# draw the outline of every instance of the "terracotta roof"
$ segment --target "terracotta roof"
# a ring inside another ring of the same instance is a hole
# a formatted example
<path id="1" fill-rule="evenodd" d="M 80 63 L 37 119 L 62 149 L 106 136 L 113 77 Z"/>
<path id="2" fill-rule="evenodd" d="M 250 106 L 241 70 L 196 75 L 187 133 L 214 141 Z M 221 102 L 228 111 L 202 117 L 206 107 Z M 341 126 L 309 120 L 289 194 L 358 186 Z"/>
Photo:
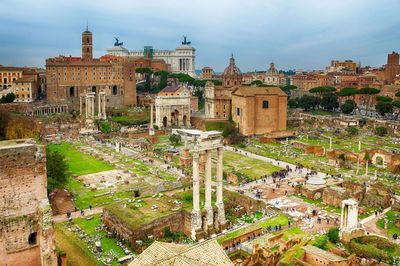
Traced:
<path id="1" fill-rule="evenodd" d="M 24 76 L 16 80 L 15 83 L 28 82 L 35 82 L 36 80 L 35 76 L 29 75 L 31 76 Z"/>
<path id="2" fill-rule="evenodd" d="M 278 87 L 246 87 L 240 86 L 242 87 L 238 87 L 235 91 L 233 91 L 232 95 L 248 97 L 250 96 L 263 95 L 273 95 L 286 96 L 288 95 L 284 92 Z"/>
<path id="3" fill-rule="evenodd" d="M 175 92 L 179 90 L 179 86 L 174 85 L 170 85 L 166 87 L 160 92 Z"/>
<path id="4" fill-rule="evenodd" d="M 179 266 L 183 265 L 192 266 L 222 266 L 233 265 L 232 263 L 221 247 L 215 240 L 211 240 L 196 244 L 192 246 L 179 244 L 160 242 L 156 241 L 152 244 L 130 263 L 129 266 L 170 266 Z"/>

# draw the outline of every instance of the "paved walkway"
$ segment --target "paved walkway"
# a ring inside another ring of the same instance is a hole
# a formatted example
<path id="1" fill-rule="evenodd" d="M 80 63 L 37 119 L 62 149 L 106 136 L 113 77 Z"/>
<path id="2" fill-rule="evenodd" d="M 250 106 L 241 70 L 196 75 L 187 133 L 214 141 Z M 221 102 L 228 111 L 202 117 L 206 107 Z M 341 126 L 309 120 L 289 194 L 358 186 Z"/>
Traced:
<path id="1" fill-rule="evenodd" d="M 367 231 L 370 233 L 378 235 L 386 238 L 390 239 L 390 237 L 388 238 L 386 231 L 384 229 L 380 228 L 376 225 L 377 221 L 381 218 L 384 218 L 386 213 L 390 210 L 391 210 L 391 207 L 387 207 L 389 208 L 384 209 L 382 213 L 379 213 L 376 217 L 375 213 L 374 213 L 368 217 L 367 217 L 360 221 L 361 226 Z"/>
<path id="2" fill-rule="evenodd" d="M 103 209 L 103 207 L 95 207 L 91 209 L 93 210 L 85 209 L 84 212 L 84 216 L 82 216 L 80 210 L 71 213 L 71 217 L 74 219 L 75 218 L 83 217 L 99 213 L 102 213 Z M 69 220 L 68 219 L 66 214 L 59 214 L 61 215 L 57 215 L 53 216 L 53 221 L 56 223 L 61 222 Z"/>

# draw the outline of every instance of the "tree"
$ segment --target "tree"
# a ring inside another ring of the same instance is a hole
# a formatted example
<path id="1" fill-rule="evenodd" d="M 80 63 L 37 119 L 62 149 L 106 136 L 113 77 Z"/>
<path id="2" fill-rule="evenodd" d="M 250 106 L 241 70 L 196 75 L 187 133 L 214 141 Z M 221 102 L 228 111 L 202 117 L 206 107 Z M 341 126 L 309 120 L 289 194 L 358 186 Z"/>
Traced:
<path id="1" fill-rule="evenodd" d="M 400 101 L 394 101 L 393 100 L 392 105 L 397 111 L 398 109 L 398 111 L 395 118 L 397 120 L 400 113 Z"/>
<path id="2" fill-rule="evenodd" d="M 198 102 L 199 108 L 200 110 L 204 109 L 205 99 L 203 94 L 203 90 L 199 88 L 196 88 L 195 92 L 194 90 L 194 96 L 198 97 Z"/>
<path id="3" fill-rule="evenodd" d="M 298 108 L 299 106 L 299 98 L 295 97 L 297 98 L 291 98 L 288 100 L 288 104 L 289 108 Z"/>
<path id="4" fill-rule="evenodd" d="M 365 95 L 367 96 L 366 109 L 366 115 L 368 115 L 369 109 L 370 108 L 371 96 L 372 95 L 378 94 L 381 91 L 375 88 L 365 87 L 366 88 L 361 88 L 358 93 L 361 94 Z"/>
<path id="5" fill-rule="evenodd" d="M 387 128 L 385 127 L 384 127 L 380 126 L 382 127 L 377 127 L 375 130 L 376 135 L 383 137 L 384 136 L 388 134 Z"/>
<path id="6" fill-rule="evenodd" d="M 375 106 L 376 111 L 382 116 L 384 117 L 387 113 L 392 113 L 393 111 L 393 107 L 392 103 L 388 102 L 378 101 L 376 105 Z"/>
<path id="7" fill-rule="evenodd" d="M 321 100 L 317 97 L 312 95 L 303 95 L 299 100 L 299 107 L 303 108 L 306 112 L 307 111 L 311 109 L 315 109 L 315 107 L 319 105 L 320 101 Z"/>
<path id="8" fill-rule="evenodd" d="M 339 107 L 338 97 L 336 94 L 329 92 L 330 93 L 325 93 L 323 94 L 321 102 L 321 106 L 326 110 L 332 111 L 334 109 Z"/>
<path id="9" fill-rule="evenodd" d="M 179 145 L 181 141 L 181 137 L 180 135 L 172 134 L 171 134 L 169 138 L 169 140 L 173 145 L 174 147 L 178 145 L 178 143 Z"/>
<path id="10" fill-rule="evenodd" d="M 349 114 L 353 112 L 356 106 L 356 105 L 355 101 L 351 100 L 346 100 L 344 104 L 340 107 L 342 112 L 345 114 Z"/>
<path id="11" fill-rule="evenodd" d="M 335 244 L 339 242 L 339 229 L 336 227 L 329 229 L 329 232 L 328 230 L 327 234 L 329 241 Z"/>
<path id="12" fill-rule="evenodd" d="M 350 135 L 354 135 L 353 136 L 358 134 L 358 128 L 355 126 L 350 126 L 346 129 L 347 131 Z"/>
<path id="13" fill-rule="evenodd" d="M 14 102 L 14 101 L 16 97 L 14 93 L 9 93 L 5 95 L 3 95 L 0 99 L 0 103 L 10 103 Z"/>
<path id="14" fill-rule="evenodd" d="M 279 87 L 285 92 L 287 93 L 291 90 L 297 89 L 297 86 L 293 85 L 287 85 Z"/>
<path id="15" fill-rule="evenodd" d="M 379 102 L 392 102 L 393 100 L 391 97 L 387 96 L 382 96 L 380 95 L 376 97 L 376 100 Z"/>
<path id="16" fill-rule="evenodd" d="M 356 88 L 348 87 L 344 87 L 346 88 L 342 88 L 338 93 L 337 92 L 338 96 L 343 97 L 353 96 L 357 94 L 358 93 L 358 89 Z"/>
<path id="17" fill-rule="evenodd" d="M 318 97 L 322 97 L 323 94 L 328 93 L 332 93 L 336 91 L 336 88 L 328 86 L 322 86 L 318 87 L 315 87 L 309 90 L 310 93 L 317 94 L 320 96 Z"/>
<path id="18" fill-rule="evenodd" d="M 395 95 L 396 97 L 400 97 L 400 91 L 398 91 Z"/>
<path id="19" fill-rule="evenodd" d="M 260 80 L 255 80 L 251 82 L 251 85 L 259 86 L 263 84 L 264 83 Z"/>
<path id="20" fill-rule="evenodd" d="M 48 182 L 47 189 L 49 194 L 52 191 L 56 188 L 64 188 L 65 184 L 67 183 L 68 175 L 68 166 L 64 155 L 57 151 L 51 151 L 47 148 L 47 159 L 46 163 L 47 171 L 47 184 Z"/>

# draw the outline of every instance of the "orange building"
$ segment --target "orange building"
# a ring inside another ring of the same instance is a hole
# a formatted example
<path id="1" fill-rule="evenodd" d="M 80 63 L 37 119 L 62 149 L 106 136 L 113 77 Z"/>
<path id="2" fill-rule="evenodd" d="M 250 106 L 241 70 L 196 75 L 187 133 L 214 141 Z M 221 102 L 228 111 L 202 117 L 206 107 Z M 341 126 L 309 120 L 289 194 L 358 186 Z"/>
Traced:
<path id="1" fill-rule="evenodd" d="M 46 59 L 46 66 L 47 92 L 47 98 L 50 103 L 68 104 L 70 110 L 79 110 L 79 96 L 89 90 L 96 93 L 102 90 L 106 93 L 106 107 L 131 106 L 137 105 L 136 92 L 135 69 L 135 61 L 131 59 L 108 55 L 100 58 L 93 58 L 93 44 L 92 33 L 87 29 L 82 34 L 82 57 L 62 56 Z"/>
<path id="2" fill-rule="evenodd" d="M 385 70 L 385 80 L 386 84 L 390 84 L 394 83 L 394 79 L 396 78 L 396 75 L 400 74 L 399 54 L 393 51 L 391 54 L 388 54 L 388 58 L 387 63 L 384 68 Z"/>

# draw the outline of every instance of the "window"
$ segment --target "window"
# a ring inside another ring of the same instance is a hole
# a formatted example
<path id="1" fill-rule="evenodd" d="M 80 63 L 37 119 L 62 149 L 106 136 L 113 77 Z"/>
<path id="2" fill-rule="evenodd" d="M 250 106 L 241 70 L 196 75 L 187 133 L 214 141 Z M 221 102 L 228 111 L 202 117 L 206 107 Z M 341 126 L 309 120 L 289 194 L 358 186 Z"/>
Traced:
<path id="1" fill-rule="evenodd" d="M 28 238 L 28 243 L 31 245 L 35 245 L 37 242 L 37 232 L 34 232 L 30 234 Z"/>
<path id="2" fill-rule="evenodd" d="M 236 112 L 237 116 L 240 116 L 240 108 L 236 108 Z"/>
<path id="3" fill-rule="evenodd" d="M 262 105 L 264 109 L 270 108 L 269 107 L 269 102 L 267 101 L 263 101 Z"/>
<path id="4" fill-rule="evenodd" d="M 117 95 L 117 87 L 115 84 L 112 88 L 112 93 L 113 95 Z"/>

